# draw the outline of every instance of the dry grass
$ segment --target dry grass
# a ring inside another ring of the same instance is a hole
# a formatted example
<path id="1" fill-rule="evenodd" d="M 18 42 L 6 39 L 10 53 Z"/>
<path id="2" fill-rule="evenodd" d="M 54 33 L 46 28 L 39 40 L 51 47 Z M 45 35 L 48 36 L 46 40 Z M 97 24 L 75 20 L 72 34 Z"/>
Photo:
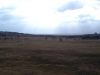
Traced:
<path id="1" fill-rule="evenodd" d="M 62 38 L 62 41 L 59 41 L 59 38 L 54 39 L 50 38 L 45 39 L 45 37 L 28 37 L 28 39 L 24 38 L 26 37 L 21 37 L 19 38 L 13 38 L 11 41 L 10 39 L 4 40 L 0 40 L 0 75 L 100 75 L 100 40 L 80 40 L 68 39 Z"/>

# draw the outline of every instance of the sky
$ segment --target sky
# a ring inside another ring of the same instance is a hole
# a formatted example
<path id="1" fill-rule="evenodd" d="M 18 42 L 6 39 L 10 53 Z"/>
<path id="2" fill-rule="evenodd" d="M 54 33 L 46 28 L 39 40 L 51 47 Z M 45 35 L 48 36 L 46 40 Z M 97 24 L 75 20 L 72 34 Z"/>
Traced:
<path id="1" fill-rule="evenodd" d="M 96 33 L 94 32 L 100 33 L 100 0 L 0 0 L 0 31 L 4 31 L 19 32 L 23 33 L 38 34 L 61 34 L 65 35 L 78 34 L 91 34 Z"/>

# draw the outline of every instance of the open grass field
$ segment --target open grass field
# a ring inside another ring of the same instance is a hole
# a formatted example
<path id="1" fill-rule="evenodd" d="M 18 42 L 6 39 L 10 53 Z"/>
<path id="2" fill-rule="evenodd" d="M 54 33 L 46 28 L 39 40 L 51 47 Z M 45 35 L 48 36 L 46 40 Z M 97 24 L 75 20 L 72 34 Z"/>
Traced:
<path id="1" fill-rule="evenodd" d="M 69 39 L 62 38 L 62 41 L 59 41 L 59 38 L 57 38 L 53 39 L 49 37 L 50 38 L 45 39 L 45 37 L 20 37 L 18 38 L 13 38 L 12 40 L 10 39 L 5 40 L 2 38 L 0 38 L 0 75 L 100 75 L 100 40 L 82 40 L 76 39 L 76 40 L 72 38 L 73 39 L 67 38 Z"/>

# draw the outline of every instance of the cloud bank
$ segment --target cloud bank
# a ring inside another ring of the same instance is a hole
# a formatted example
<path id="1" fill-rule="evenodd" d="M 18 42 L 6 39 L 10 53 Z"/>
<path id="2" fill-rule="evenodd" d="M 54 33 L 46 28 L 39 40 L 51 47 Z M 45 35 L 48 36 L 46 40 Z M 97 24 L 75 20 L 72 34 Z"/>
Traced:
<path id="1" fill-rule="evenodd" d="M 69 10 L 74 10 L 83 8 L 83 3 L 80 1 L 76 1 L 78 0 L 74 1 L 76 0 L 72 1 L 70 1 L 66 3 L 59 8 L 58 9 L 59 12 L 63 12 Z"/>
<path id="2" fill-rule="evenodd" d="M 35 1 L 31 0 L 8 0 L 1 0 L 0 7 L 0 31 L 8 31 L 21 32 L 25 33 L 40 34 L 63 34 L 67 35 L 74 34 L 83 34 L 96 33 L 94 32 L 100 33 L 100 14 L 99 16 L 100 10 L 100 0 L 86 0 L 88 1 L 82 0 L 57 0 L 59 1 L 55 0 L 51 1 L 52 0 L 39 0 Z"/>
<path id="3" fill-rule="evenodd" d="M 20 29 L 24 28 L 25 25 L 24 24 L 22 21 L 22 18 L 19 17 L 15 15 L 13 15 L 10 13 L 16 9 L 13 7 L 1 7 L 0 10 L 0 31 L 15 31 L 22 32 L 22 30 Z"/>

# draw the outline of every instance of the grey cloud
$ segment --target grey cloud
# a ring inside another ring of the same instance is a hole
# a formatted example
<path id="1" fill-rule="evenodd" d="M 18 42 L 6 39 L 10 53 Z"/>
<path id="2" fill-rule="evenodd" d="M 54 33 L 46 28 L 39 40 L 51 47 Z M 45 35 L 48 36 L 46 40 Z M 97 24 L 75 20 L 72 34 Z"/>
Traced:
<path id="1" fill-rule="evenodd" d="M 22 32 L 22 28 L 23 29 L 25 25 L 24 24 L 21 20 L 23 19 L 21 18 L 16 16 L 9 13 L 15 9 L 15 7 L 10 7 L 12 6 L 9 7 L 1 7 L 0 10 L 0 31 L 11 31 L 18 32 Z"/>
<path id="2" fill-rule="evenodd" d="M 57 27 L 56 32 L 56 33 L 68 35 L 69 33 L 69 35 L 72 34 L 91 34 L 96 33 L 94 32 L 100 33 L 100 20 L 97 20 L 92 17 L 93 16 L 86 14 L 88 15 L 82 15 L 84 14 L 78 16 L 79 19 L 76 21 L 74 22 L 76 23 L 70 22 L 65 21 L 67 22 L 63 22 Z"/>
<path id="3" fill-rule="evenodd" d="M 13 16 L 7 13 L 4 13 L 0 14 L 0 22 L 5 22 L 10 21 L 13 17 Z"/>
<path id="4" fill-rule="evenodd" d="M 98 20 L 94 19 L 94 17 L 88 14 L 86 15 L 81 15 L 83 17 L 80 17 L 80 15 L 79 16 L 80 19 L 77 21 L 78 25 L 79 28 L 81 33 L 92 33 L 96 32 L 100 33 L 100 27 L 99 23 L 100 25 L 100 20 Z"/>
<path id="5" fill-rule="evenodd" d="M 78 22 L 81 23 L 89 23 L 87 22 L 91 23 L 89 22 L 95 22 L 95 18 L 94 20 L 93 17 L 89 14 L 87 14 L 85 15 L 82 14 L 77 17 L 79 19 Z"/>
<path id="6" fill-rule="evenodd" d="M 95 10 L 98 10 L 100 6 L 100 0 L 93 0 L 93 1 L 97 2 L 91 5 Z"/>
<path id="7" fill-rule="evenodd" d="M 82 23 L 78 23 L 80 24 L 79 27 L 81 29 L 81 33 L 94 33 L 95 32 L 100 33 L 100 27 L 99 23 L 100 25 L 100 20 L 90 19 L 84 20 L 87 22 Z"/>
<path id="8" fill-rule="evenodd" d="M 16 9 L 16 7 L 14 6 L 10 6 L 8 7 L 1 7 L 0 10 L 0 14 L 4 13 L 8 13 Z"/>
<path id="9" fill-rule="evenodd" d="M 89 23 L 96 23 L 100 21 L 100 20 L 95 20 L 93 16 L 88 14 L 84 15 L 82 14 L 77 17 L 78 18 L 79 18 L 78 22 L 81 23 L 86 23 L 84 24 Z"/>
<path id="10" fill-rule="evenodd" d="M 20 16 L 17 15 L 17 16 L 10 13 L 11 12 L 15 10 L 17 8 L 9 7 L 3 7 L 1 8 L 0 9 L 0 31 L 5 31 L 18 32 L 26 33 L 39 34 L 47 33 L 48 34 L 51 32 L 50 29 L 42 29 L 37 26 L 39 25 L 33 24 L 33 26 L 22 20 L 25 18 Z"/>
<path id="11" fill-rule="evenodd" d="M 60 8 L 59 7 L 57 11 L 59 12 L 63 12 L 67 10 L 72 10 L 79 9 L 83 7 L 83 3 L 82 3 L 78 1 L 72 1 L 68 3 L 66 3 L 62 6 Z"/>
<path id="12" fill-rule="evenodd" d="M 90 14 L 86 14 L 86 15 L 81 14 L 77 17 L 81 19 L 88 17 L 90 17 Z"/>

